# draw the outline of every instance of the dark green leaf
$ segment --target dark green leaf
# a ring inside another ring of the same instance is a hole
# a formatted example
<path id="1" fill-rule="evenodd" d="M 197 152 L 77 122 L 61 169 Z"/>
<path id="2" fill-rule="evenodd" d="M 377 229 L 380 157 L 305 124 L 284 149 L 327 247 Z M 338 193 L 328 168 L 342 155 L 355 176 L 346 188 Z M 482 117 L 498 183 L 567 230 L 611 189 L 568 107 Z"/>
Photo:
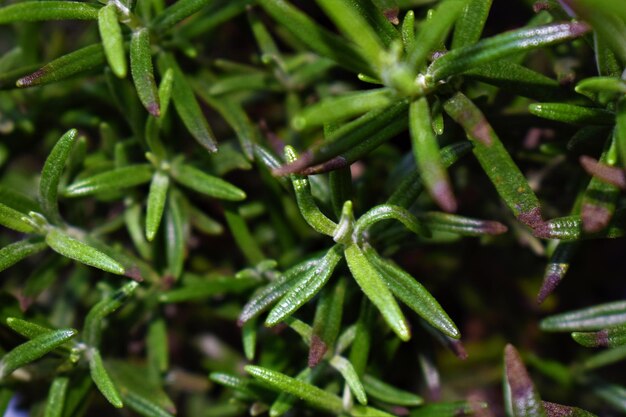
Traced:
<path id="1" fill-rule="evenodd" d="M 96 348 L 91 348 L 89 352 L 89 364 L 91 376 L 98 389 L 107 400 L 116 408 L 122 408 L 124 404 L 123 403 L 117 388 L 113 382 L 104 366 L 99 350 Z"/>
<path id="2" fill-rule="evenodd" d="M 163 293 L 159 295 L 159 301 L 166 303 L 175 303 L 205 299 L 216 295 L 227 294 L 234 294 L 243 292 L 259 284 L 256 279 L 250 278 L 216 277 L 216 278 L 197 280 L 183 286 Z"/>
<path id="3" fill-rule="evenodd" d="M 197 142 L 210 152 L 217 152 L 217 146 L 215 138 L 204 116 L 192 89 L 174 57 L 168 54 L 160 54 L 158 62 L 160 71 L 163 75 L 170 68 L 173 72 L 172 99 L 177 112 L 187 129 Z"/>
<path id="4" fill-rule="evenodd" d="M 608 111 L 597 108 L 585 107 L 561 103 L 536 103 L 529 105 L 530 113 L 540 117 L 561 122 L 575 124 L 587 125 L 591 124 L 596 125 L 612 125 L 615 121 L 615 115 Z"/>
<path id="5" fill-rule="evenodd" d="M 481 35 L 491 8 L 492 0 L 469 0 L 463 10 L 460 17 L 456 21 L 454 33 L 452 40 L 451 49 L 455 49 L 472 45 L 479 41 Z"/>
<path id="6" fill-rule="evenodd" d="M 540 326 L 543 331 L 594 331 L 626 323 L 626 302 L 622 301 L 617 301 L 574 311 L 551 316 L 541 321 Z"/>
<path id="7" fill-rule="evenodd" d="M 90 4 L 80 2 L 68 1 L 48 1 L 45 3 L 38 1 L 24 1 L 24 2 L 13 4 L 0 8 L 0 24 L 19 22 L 44 21 L 47 20 L 95 20 L 98 16 L 98 8 Z"/>
<path id="8" fill-rule="evenodd" d="M 171 174 L 175 180 L 183 185 L 200 193 L 213 197 L 225 200 L 234 201 L 239 201 L 246 198 L 246 194 L 240 189 L 220 178 L 207 174 L 200 170 L 190 165 L 183 163 L 173 164 Z"/>
<path id="9" fill-rule="evenodd" d="M 150 27 L 157 32 L 164 32 L 170 29 L 179 22 L 196 13 L 211 2 L 211 0 L 179 0 L 158 14 L 150 24 Z"/>
<path id="10" fill-rule="evenodd" d="M 167 272 L 174 278 L 179 278 L 183 270 L 185 260 L 186 238 L 185 234 L 187 222 L 183 214 L 179 200 L 175 193 L 170 193 L 168 200 L 168 204 L 165 216 L 165 243 L 167 267 Z"/>
<path id="11" fill-rule="evenodd" d="M 133 32 L 130 44 L 130 55 L 131 73 L 136 90 L 141 102 L 147 111 L 155 117 L 160 117 L 160 109 L 159 96 L 153 72 L 152 57 L 150 39 L 150 34 L 147 28 L 143 28 Z"/>
<path id="12" fill-rule="evenodd" d="M 519 29 L 501 34 L 482 40 L 475 44 L 452 50 L 433 62 L 428 69 L 428 75 L 435 81 L 442 80 L 450 76 L 464 72 L 471 69 L 496 60 L 522 52 L 551 45 L 560 42 L 579 37 L 588 31 L 589 27 L 580 21 L 571 23 L 559 23 L 536 27 Z"/>
<path id="13" fill-rule="evenodd" d="M 17 87 L 29 87 L 57 82 L 81 73 L 102 67 L 105 63 L 105 59 L 104 50 L 102 44 L 98 43 L 80 49 L 56 59 L 45 65 L 38 70 L 31 74 L 21 78 L 16 83 Z"/>
<path id="14" fill-rule="evenodd" d="M 46 248 L 46 244 L 41 237 L 34 237 L 10 244 L 0 249 L 0 271 L 2 271 L 13 265 L 21 260 Z"/>
<path id="15" fill-rule="evenodd" d="M 44 215 L 52 222 L 59 223 L 61 219 L 58 209 L 58 203 L 57 198 L 60 179 L 73 146 L 76 141 L 78 133 L 76 129 L 71 129 L 62 136 L 58 141 L 47 158 L 42 171 L 39 189 L 40 204 Z"/>

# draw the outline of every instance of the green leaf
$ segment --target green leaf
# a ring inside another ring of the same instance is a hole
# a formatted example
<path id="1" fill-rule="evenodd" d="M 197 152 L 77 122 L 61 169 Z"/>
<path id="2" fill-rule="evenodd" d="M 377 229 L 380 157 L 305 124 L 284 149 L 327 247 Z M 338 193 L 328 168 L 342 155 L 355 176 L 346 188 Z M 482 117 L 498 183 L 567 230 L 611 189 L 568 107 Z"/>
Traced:
<path id="1" fill-rule="evenodd" d="M 257 285 L 258 281 L 253 278 L 217 277 L 217 278 L 197 280 L 187 283 L 189 277 L 185 274 L 182 280 L 186 283 L 181 287 L 159 294 L 159 301 L 165 303 L 177 303 L 205 299 L 216 295 L 225 294 L 235 294 L 243 292 Z"/>
<path id="2" fill-rule="evenodd" d="M 330 249 L 315 265 L 315 267 L 307 270 L 303 274 L 296 282 L 291 284 L 289 291 L 285 294 L 274 308 L 270 312 L 265 322 L 266 326 L 273 326 L 279 323 L 292 314 L 319 292 L 329 279 L 341 258 L 341 246 L 337 244 Z"/>
<path id="3" fill-rule="evenodd" d="M 98 389 L 107 400 L 110 403 L 117 408 L 122 408 L 124 404 L 123 403 L 117 388 L 113 382 L 104 366 L 99 350 L 96 348 L 91 348 L 88 354 L 89 356 L 89 364 L 91 376 Z"/>
<path id="4" fill-rule="evenodd" d="M 613 77 L 602 76 L 600 77 L 590 77 L 583 80 L 578 83 L 575 88 L 578 93 L 602 93 L 606 92 L 611 93 L 626 93 L 626 81 Z"/>
<path id="5" fill-rule="evenodd" d="M 534 103 L 529 105 L 529 109 L 530 113 L 543 118 L 572 124 L 587 125 L 612 125 L 615 121 L 615 116 L 613 113 L 603 109 L 579 106 L 562 103 Z"/>
<path id="6" fill-rule="evenodd" d="M 240 201 L 246 198 L 245 192 L 220 178 L 207 174 L 200 170 L 190 165 L 183 163 L 174 163 L 170 172 L 173 178 L 181 184 L 193 190 L 206 195 L 217 198 L 230 201 Z"/>
<path id="7" fill-rule="evenodd" d="M 148 196 L 145 228 L 146 232 L 146 237 L 148 241 L 153 241 L 160 224 L 164 210 L 169 184 L 169 176 L 161 171 L 156 171 L 153 175 Z"/>
<path id="8" fill-rule="evenodd" d="M 121 307 L 128 297 L 132 295 L 139 284 L 134 281 L 130 281 L 117 290 L 104 297 L 103 299 L 90 309 L 85 319 L 83 331 L 83 339 L 90 347 L 96 347 L 99 345 L 100 337 L 104 323 L 104 318 L 111 314 Z"/>
<path id="9" fill-rule="evenodd" d="M 0 24 L 4 24 L 18 22 L 27 22 L 53 20 L 95 20 L 98 16 L 98 8 L 90 4 L 80 2 L 68 1 L 48 1 L 45 3 L 38 1 L 24 1 L 24 2 L 13 4 L 0 8 Z"/>
<path id="10" fill-rule="evenodd" d="M 572 332 L 572 338 L 579 344 L 586 347 L 607 347 L 612 348 L 625 345 L 626 343 L 626 326 L 620 324 L 619 326 L 613 327 L 596 332 Z"/>
<path id="11" fill-rule="evenodd" d="M 411 412 L 411 417 L 453 417 L 474 415 L 477 410 L 486 409 L 489 407 L 486 403 L 463 401 L 453 401 L 451 402 L 433 403 L 427 404 L 418 408 Z"/>
<path id="12" fill-rule="evenodd" d="M 375 317 L 374 314 L 375 310 L 367 297 L 363 297 L 361 302 L 359 316 L 356 325 L 354 339 L 352 343 L 349 358 L 358 375 L 364 375 L 367 364 L 373 336 L 373 325 Z"/>
<path id="13" fill-rule="evenodd" d="M 594 331 L 626 323 L 626 302 L 621 301 L 603 304 L 587 308 L 559 314 L 543 319 L 540 324 L 541 329 L 545 331 Z"/>
<path id="14" fill-rule="evenodd" d="M 439 146 L 435 135 L 432 128 L 431 115 L 430 109 L 426 98 L 421 98 L 411 104 L 409 110 L 409 125 L 412 144 L 413 154 L 424 185 L 435 202 L 444 210 L 450 212 L 456 211 L 457 203 L 453 193 L 449 177 L 441 158 Z"/>
<path id="15" fill-rule="evenodd" d="M 508 344 L 505 348 L 504 360 L 505 372 L 504 378 L 505 394 L 508 398 L 508 404 L 511 405 L 514 417 L 547 417 L 546 413 L 541 400 L 516 349 L 512 345 Z"/>
<path id="16" fill-rule="evenodd" d="M 38 70 L 31 74 L 18 79 L 16 83 L 16 87 L 29 87 L 57 82 L 71 77 L 77 74 L 85 72 L 102 67 L 105 63 L 105 59 L 104 50 L 101 43 L 97 43 L 83 48 L 58 58 L 45 65 Z"/>
<path id="17" fill-rule="evenodd" d="M 269 387 L 276 391 L 289 393 L 303 400 L 316 408 L 336 414 L 343 413 L 343 406 L 341 398 L 326 391 L 302 381 L 287 376 L 281 373 L 265 368 L 251 365 L 247 365 L 244 369 L 251 375 Z"/>
<path id="18" fill-rule="evenodd" d="M 196 13 L 209 4 L 212 0 L 179 0 L 168 7 L 156 16 L 150 24 L 151 29 L 158 33 L 162 33 L 170 29 L 181 21 Z"/>
<path id="19" fill-rule="evenodd" d="M 385 51 L 382 42 L 376 33 L 359 12 L 354 3 L 347 0 L 316 0 L 319 5 L 343 33 L 353 42 L 359 47 L 361 53 L 371 65 L 377 67 Z"/>
<path id="20" fill-rule="evenodd" d="M 6 269 L 25 258 L 38 252 L 46 248 L 46 244 L 41 237 L 33 237 L 7 245 L 0 250 L 0 272 Z"/>
<path id="21" fill-rule="evenodd" d="M 431 294 L 417 281 L 407 273 L 392 263 L 380 257 L 372 247 L 366 245 L 365 250 L 365 256 L 377 273 L 385 283 L 391 292 L 437 330 L 450 337 L 456 339 L 460 338 L 460 332 L 454 323 L 445 311 Z"/>
<path id="22" fill-rule="evenodd" d="M 96 249 L 74 238 L 57 228 L 52 228 L 47 234 L 44 241 L 56 252 L 66 257 L 87 265 L 115 274 L 122 275 L 126 272 L 123 266 L 115 260 Z"/>
<path id="23" fill-rule="evenodd" d="M 0 225 L 13 230 L 24 233 L 32 233 L 36 231 L 34 226 L 29 220 L 28 216 L 10 207 L 0 203 Z"/>
<path id="24" fill-rule="evenodd" d="M 363 72 L 367 73 L 371 72 L 370 67 L 353 47 L 350 43 L 346 42 L 343 38 L 335 35 L 316 23 L 305 14 L 284 0 L 260 0 L 259 3 L 268 14 L 280 24 L 287 28 L 296 38 L 305 44 L 315 52 L 323 56 L 330 58 L 342 66 L 355 72 Z"/>
<path id="25" fill-rule="evenodd" d="M 259 244 L 253 236 L 244 219 L 238 209 L 230 208 L 225 210 L 224 214 L 229 228 L 233 236 L 238 247 L 244 255 L 249 263 L 253 264 L 257 264 L 265 259 L 265 256 Z"/>
<path id="26" fill-rule="evenodd" d="M 414 11 L 410 10 L 406 13 L 402 22 L 401 33 L 405 51 L 410 51 L 414 50 L 415 46 L 415 15 Z"/>
<path id="27" fill-rule="evenodd" d="M 309 367 L 314 367 L 321 361 L 328 350 L 333 347 L 339 333 L 341 325 L 347 282 L 345 278 L 340 278 L 332 290 L 327 290 L 323 291 L 318 301 L 315 313 L 310 344 L 308 362 Z"/>
<path id="28" fill-rule="evenodd" d="M 65 190 L 64 195 L 68 197 L 79 197 L 114 191 L 118 191 L 144 184 L 151 180 L 153 173 L 153 167 L 149 164 L 135 164 L 99 173 L 89 177 L 81 179 L 74 183 L 69 185 Z"/>
<path id="29" fill-rule="evenodd" d="M 411 68 L 420 68 L 424 66 L 429 55 L 436 49 L 440 47 L 453 27 L 455 22 L 463 10 L 466 0 L 449 0 L 442 1 L 434 11 L 431 18 L 427 19 L 422 25 L 414 44 L 414 49 L 408 52 L 409 56 L 408 61 Z"/>
<path id="30" fill-rule="evenodd" d="M 462 93 L 458 93 L 444 103 L 444 109 L 454 120 L 462 126 L 473 145 L 473 152 L 483 169 L 494 185 L 498 193 L 518 219 L 523 223 L 533 228 L 543 223 L 539 201 L 525 178 L 480 110 Z"/>
<path id="31" fill-rule="evenodd" d="M 130 60 L 132 77 L 136 90 L 141 102 L 147 111 L 155 117 L 160 117 L 160 109 L 159 96 L 153 72 L 152 57 L 150 39 L 150 34 L 148 28 L 142 28 L 132 33 L 130 45 Z"/>
<path id="32" fill-rule="evenodd" d="M 483 82 L 495 86 L 508 93 L 543 101 L 575 100 L 586 102 L 584 97 L 574 94 L 572 91 L 561 86 L 558 81 L 518 64 L 503 60 L 482 65 L 464 72 L 464 77 Z"/>
<path id="33" fill-rule="evenodd" d="M 149 323 L 146 338 L 147 361 L 150 366 L 159 374 L 166 372 L 169 366 L 168 332 L 165 320 L 159 317 L 154 319 Z"/>
<path id="34" fill-rule="evenodd" d="M 295 280 L 299 280 L 303 276 L 308 275 L 309 271 L 315 268 L 321 258 L 307 260 L 296 265 L 277 277 L 276 279 L 255 293 L 242 309 L 238 321 L 240 326 L 264 312 L 275 302 L 291 289 Z"/>
<path id="35" fill-rule="evenodd" d="M 353 234 L 359 242 L 364 238 L 369 228 L 381 220 L 394 219 L 399 221 L 408 229 L 417 235 L 430 236 L 430 230 L 423 225 L 417 218 L 406 209 L 402 207 L 388 204 L 382 204 L 372 208 L 362 215 L 355 224 Z"/>
<path id="36" fill-rule="evenodd" d="M 177 112 L 186 128 L 198 143 L 210 152 L 217 152 L 217 146 L 215 138 L 204 116 L 192 89 L 174 57 L 169 54 L 161 54 L 158 59 L 158 63 L 161 74 L 164 74 L 170 68 L 173 72 L 172 99 Z"/>
<path id="37" fill-rule="evenodd" d="M 388 324 L 401 340 L 406 341 L 410 339 L 410 331 L 409 326 L 406 320 L 389 289 L 380 274 L 376 269 L 368 260 L 361 248 L 354 244 L 350 244 L 345 248 L 344 253 L 350 270 L 353 276 L 365 294 L 370 300 L 380 311 Z"/>
<path id="38" fill-rule="evenodd" d="M 44 417 L 61 417 L 62 415 L 69 383 L 69 377 L 57 376 L 52 382 L 47 398 Z"/>
<path id="39" fill-rule="evenodd" d="M 14 317 L 9 317 L 6 321 L 8 327 L 15 331 L 26 338 L 31 339 L 54 331 L 53 329 L 28 321 L 24 320 Z"/>
<path id="40" fill-rule="evenodd" d="M 126 55 L 122 33 L 117 14 L 117 6 L 113 3 L 109 3 L 98 11 L 98 25 L 103 48 L 108 63 L 112 71 L 118 78 L 126 78 L 127 68 Z"/>
<path id="41" fill-rule="evenodd" d="M 176 407 L 161 386 L 161 378 L 156 379 L 146 378 L 148 370 L 145 366 L 117 360 L 107 361 L 107 369 L 113 382 L 121 396 L 124 406 L 133 410 L 144 417 L 172 417 L 176 412 Z"/>
<path id="42" fill-rule="evenodd" d="M 408 101 L 401 100 L 385 109 L 372 110 L 359 118 L 341 127 L 328 136 L 325 141 L 309 150 L 298 159 L 284 166 L 274 170 L 274 175 L 283 175 L 291 173 L 298 173 L 308 175 L 323 173 L 332 170 L 346 167 L 408 128 L 407 115 Z"/>
<path id="43" fill-rule="evenodd" d="M 424 401 L 420 396 L 397 388 L 386 383 L 370 375 L 366 374 L 362 379 L 364 388 L 367 393 L 371 397 L 389 404 L 400 406 L 413 407 L 421 405 Z"/>
<path id="44" fill-rule="evenodd" d="M 183 214 L 179 201 L 175 193 L 170 193 L 168 200 L 168 205 L 165 217 L 165 243 L 167 267 L 167 272 L 176 279 L 182 274 L 185 258 L 186 239 L 185 235 L 186 223 L 186 219 Z"/>
<path id="45" fill-rule="evenodd" d="M 503 224 L 497 221 L 481 220 L 447 213 L 435 212 L 428 212 L 418 215 L 418 219 L 423 223 L 424 227 L 430 230 L 458 234 L 464 236 L 498 235 L 507 232 L 508 228 Z"/>
<path id="46" fill-rule="evenodd" d="M 31 340 L 24 343 L 16 347 L 4 355 L 0 361 L 0 381 L 9 376 L 15 370 L 42 357 L 47 353 L 53 350 L 75 336 L 77 331 L 72 329 L 63 329 L 40 335 Z"/>
<path id="47" fill-rule="evenodd" d="M 324 214 L 319 209 L 312 195 L 309 181 L 307 177 L 299 175 L 293 174 L 291 178 L 296 197 L 296 199 L 300 212 L 307 223 L 317 232 L 331 236 L 334 236 L 337 225 Z M 287 146 L 284 149 L 286 159 L 288 163 L 293 163 L 298 159 L 293 147 Z"/>
<path id="48" fill-rule="evenodd" d="M 346 93 L 339 96 L 324 98 L 319 102 L 300 111 L 293 119 L 292 124 L 295 129 L 301 130 L 361 115 L 369 111 L 377 109 L 383 109 L 391 105 L 394 97 L 392 90 L 385 88 L 376 89 Z"/>
<path id="49" fill-rule="evenodd" d="M 367 396 L 358 375 L 349 361 L 341 356 L 334 355 L 329 362 L 331 366 L 339 371 L 345 380 L 347 384 L 359 403 L 365 405 L 367 404 Z"/>
<path id="50" fill-rule="evenodd" d="M 482 40 L 475 44 L 452 50 L 433 62 L 428 69 L 427 75 L 434 82 L 445 79 L 450 76 L 461 73 L 484 64 L 494 61 L 522 52 L 547 46 L 579 37 L 588 31 L 589 27 L 585 24 L 580 22 L 559 23 L 536 27 L 519 29 L 501 34 Z"/>
<path id="51" fill-rule="evenodd" d="M 482 33 L 490 11 L 492 0 L 469 0 L 465 6 L 460 17 L 456 21 L 454 32 L 452 40 L 451 49 L 457 49 L 463 47 L 472 45 L 478 42 Z"/>
<path id="52" fill-rule="evenodd" d="M 62 221 L 58 208 L 58 190 L 60 179 L 77 137 L 78 133 L 76 129 L 71 129 L 62 136 L 58 141 L 47 158 L 42 171 L 39 187 L 39 200 L 43 214 L 51 221 L 58 224 Z"/>
<path id="53" fill-rule="evenodd" d="M 257 330 L 257 324 L 256 320 L 251 320 L 242 325 L 242 340 L 243 348 L 245 356 L 248 361 L 253 361 L 255 357 L 257 340 L 258 333 Z"/>

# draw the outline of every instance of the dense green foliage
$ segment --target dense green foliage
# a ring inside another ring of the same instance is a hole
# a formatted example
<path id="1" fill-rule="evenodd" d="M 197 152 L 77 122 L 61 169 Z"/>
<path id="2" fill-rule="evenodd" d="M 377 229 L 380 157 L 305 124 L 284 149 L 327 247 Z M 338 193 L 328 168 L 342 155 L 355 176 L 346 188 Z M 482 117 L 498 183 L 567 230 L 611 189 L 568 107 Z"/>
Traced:
<path id="1" fill-rule="evenodd" d="M 26 409 L 30 416 L 63 417 L 89 415 L 197 416 L 296 415 L 451 417 L 456 416 L 507 417 L 610 416 L 625 412 L 626 310 L 622 237 L 626 232 L 626 17 L 623 0 L 339 0 L 120 0 L 85 2 L 47 0 L 10 2 L 0 6 L 0 413 Z M 571 340 L 548 332 L 570 332 Z"/>

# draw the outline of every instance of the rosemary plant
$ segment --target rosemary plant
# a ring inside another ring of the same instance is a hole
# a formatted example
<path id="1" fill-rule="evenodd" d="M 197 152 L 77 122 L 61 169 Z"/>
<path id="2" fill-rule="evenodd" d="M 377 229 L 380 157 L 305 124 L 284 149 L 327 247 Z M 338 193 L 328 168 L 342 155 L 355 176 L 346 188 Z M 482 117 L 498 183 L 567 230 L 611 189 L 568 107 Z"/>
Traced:
<path id="1" fill-rule="evenodd" d="M 15 0 L 0 5 L 0 414 L 57 417 L 90 415 L 195 416 L 294 415 L 452 417 L 559 417 L 610 416 L 625 412 L 626 304 L 624 297 L 623 237 L 626 231 L 626 8 L 622 0 L 327 0 L 121 0 L 101 1 Z M 549 333 L 570 332 L 574 344 Z"/>

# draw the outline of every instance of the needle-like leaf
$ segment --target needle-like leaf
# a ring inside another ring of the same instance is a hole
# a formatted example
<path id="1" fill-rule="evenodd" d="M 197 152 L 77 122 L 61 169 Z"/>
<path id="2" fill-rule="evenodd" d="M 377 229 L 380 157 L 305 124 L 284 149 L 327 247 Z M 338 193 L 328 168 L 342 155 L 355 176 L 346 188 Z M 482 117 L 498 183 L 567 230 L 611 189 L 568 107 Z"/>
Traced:
<path id="1" fill-rule="evenodd" d="M 21 260 L 46 248 L 46 242 L 40 237 L 33 237 L 7 245 L 0 250 L 0 272 L 3 271 Z"/>
<path id="2" fill-rule="evenodd" d="M 125 78 L 127 71 L 127 66 L 126 55 L 122 33 L 117 14 L 117 6 L 113 3 L 109 3 L 98 11 L 98 25 L 104 51 L 108 64 L 115 75 L 120 78 Z"/>
<path id="3" fill-rule="evenodd" d="M 92 348 L 89 353 L 89 364 L 91 376 L 98 389 L 107 400 L 116 408 L 122 408 L 124 404 L 123 403 L 117 388 L 111 379 L 105 367 L 100 353 L 97 348 Z"/>
<path id="4" fill-rule="evenodd" d="M 141 102 L 147 111 L 155 117 L 160 117 L 160 109 L 159 96 L 153 72 L 152 57 L 150 39 L 150 34 L 148 28 L 142 28 L 132 33 L 130 44 L 130 61 L 132 78 L 138 95 Z"/>
<path id="5" fill-rule="evenodd" d="M 13 4 L 0 8 L 0 24 L 19 22 L 27 22 L 53 20 L 95 20 L 98 16 L 98 8 L 90 4 L 72 1 L 49 1 L 44 4 L 39 1 L 24 1 L 24 2 Z"/>

